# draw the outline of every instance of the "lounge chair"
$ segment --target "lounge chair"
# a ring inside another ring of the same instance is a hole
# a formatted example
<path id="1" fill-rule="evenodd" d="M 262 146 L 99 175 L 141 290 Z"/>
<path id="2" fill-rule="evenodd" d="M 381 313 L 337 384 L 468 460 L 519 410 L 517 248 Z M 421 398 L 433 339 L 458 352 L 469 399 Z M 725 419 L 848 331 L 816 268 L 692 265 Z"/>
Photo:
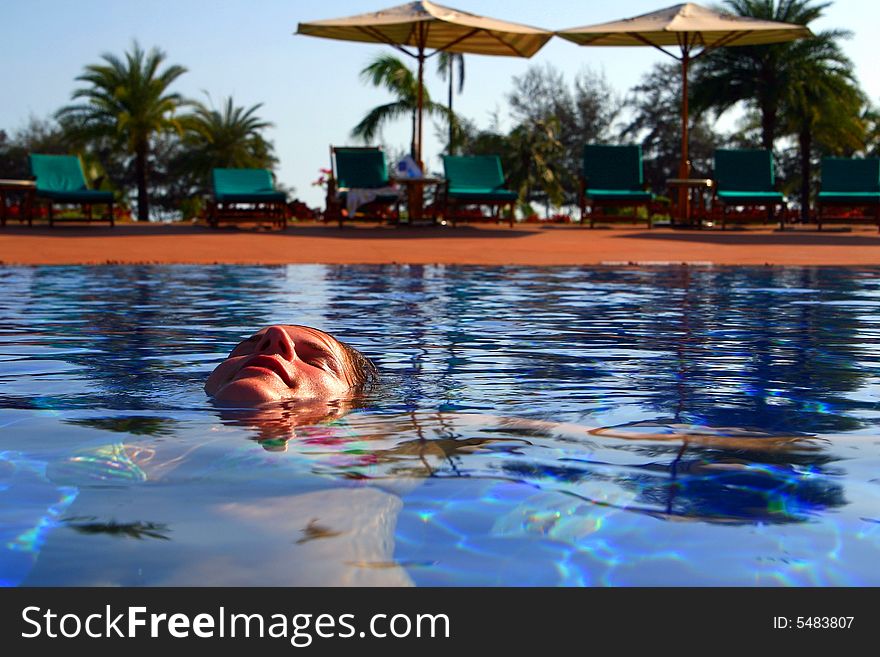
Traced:
<path id="1" fill-rule="evenodd" d="M 395 209 L 395 218 L 399 216 L 400 193 L 392 185 L 389 176 L 384 152 L 378 147 L 331 147 L 331 182 L 328 186 L 326 219 L 337 218 L 340 228 L 345 218 L 354 219 L 357 212 L 366 218 L 384 219 L 389 218 L 391 206 Z"/>
<path id="2" fill-rule="evenodd" d="M 714 183 L 713 212 L 717 215 L 720 211 L 721 228 L 725 229 L 728 221 L 747 221 L 752 219 L 753 215 L 745 214 L 735 215 L 730 212 L 737 207 L 747 208 L 762 207 L 767 213 L 761 216 L 764 223 L 774 219 L 778 206 L 780 230 L 784 229 L 784 199 L 782 194 L 775 189 L 775 178 L 772 157 L 769 150 L 738 150 L 716 149 L 714 156 Z"/>
<path id="3" fill-rule="evenodd" d="M 57 155 L 31 154 L 29 158 L 31 171 L 36 180 L 35 198 L 48 204 L 48 219 L 50 227 L 59 221 L 108 221 L 114 227 L 113 192 L 88 189 L 80 158 L 75 155 Z M 55 216 L 55 204 L 69 204 L 81 206 L 84 214 L 80 216 Z M 94 217 L 92 210 L 93 205 L 104 205 L 106 209 L 104 216 Z"/>
<path id="4" fill-rule="evenodd" d="M 213 199 L 209 207 L 208 218 L 209 225 L 217 227 L 221 221 L 267 221 L 286 229 L 287 216 L 286 195 L 275 189 L 271 172 L 267 169 L 215 168 L 212 173 L 213 191 Z"/>
<path id="5" fill-rule="evenodd" d="M 583 167 L 579 197 L 582 224 L 585 226 L 589 207 L 589 226 L 593 228 L 597 218 L 596 210 L 602 208 L 601 218 L 605 220 L 632 221 L 636 216 L 616 215 L 606 215 L 604 211 L 605 207 L 629 207 L 634 208 L 645 207 L 647 211 L 647 227 L 652 228 L 650 206 L 654 196 L 646 190 L 643 175 L 641 145 L 599 145 L 589 144 L 584 146 L 583 155 Z"/>
<path id="6" fill-rule="evenodd" d="M 493 218 L 498 219 L 501 208 L 508 207 L 508 221 L 512 228 L 514 219 L 514 205 L 518 197 L 516 193 L 506 188 L 500 157 L 493 155 L 469 156 L 447 156 L 443 156 L 443 161 L 446 183 L 441 195 L 444 217 L 452 221 L 454 227 L 460 219 L 466 221 L 468 217 L 460 213 L 460 209 L 469 205 L 488 206 L 492 208 Z"/>
<path id="7" fill-rule="evenodd" d="M 823 223 L 839 222 L 854 223 L 859 219 L 829 215 L 825 215 L 828 207 L 868 208 L 872 209 L 872 217 L 880 231 L 880 158 L 853 159 L 843 158 L 823 158 L 821 165 L 821 189 L 817 197 L 817 227 L 821 231 Z"/>

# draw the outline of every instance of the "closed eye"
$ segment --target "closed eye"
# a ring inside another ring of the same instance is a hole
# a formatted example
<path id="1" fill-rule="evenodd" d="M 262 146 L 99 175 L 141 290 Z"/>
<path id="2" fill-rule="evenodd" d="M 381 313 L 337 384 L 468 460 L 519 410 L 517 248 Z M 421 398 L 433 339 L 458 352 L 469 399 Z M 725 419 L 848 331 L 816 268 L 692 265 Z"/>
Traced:
<path id="1" fill-rule="evenodd" d="M 296 349 L 298 357 L 308 364 L 335 374 L 339 374 L 339 365 L 335 356 L 323 346 L 311 343 L 300 342 L 296 344 Z"/>
<path id="2" fill-rule="evenodd" d="M 302 359 L 307 363 L 315 367 L 329 371 L 335 374 L 338 374 L 338 368 L 334 358 L 327 356 L 312 356 Z"/>

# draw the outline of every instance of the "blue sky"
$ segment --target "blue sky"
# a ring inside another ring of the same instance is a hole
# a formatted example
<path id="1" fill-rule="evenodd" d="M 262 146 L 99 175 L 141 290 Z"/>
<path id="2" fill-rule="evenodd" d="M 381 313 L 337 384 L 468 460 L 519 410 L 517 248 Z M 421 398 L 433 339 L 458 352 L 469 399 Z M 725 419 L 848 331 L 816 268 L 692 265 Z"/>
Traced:
<path id="1" fill-rule="evenodd" d="M 309 205 L 322 205 L 321 191 L 311 185 L 321 167 L 329 166 L 329 144 L 354 143 L 348 134 L 369 108 L 389 100 L 385 92 L 362 85 L 357 74 L 376 54 L 395 51 L 387 47 L 294 36 L 298 22 L 351 15 L 399 4 L 393 0 L 142 0 L 28 0 L 24 2 L 4 0 L 0 28 L 0 90 L 0 128 L 12 133 L 25 125 L 30 115 L 43 119 L 68 102 L 85 64 L 98 62 L 103 52 L 124 53 L 135 38 L 146 48 L 157 46 L 166 52 L 168 62 L 184 65 L 189 71 L 175 84 L 175 91 L 204 101 L 206 91 L 217 106 L 230 94 L 240 106 L 264 103 L 259 115 L 275 124 L 269 133 L 280 161 L 278 178 Z M 485 127 L 497 110 L 503 118 L 512 76 L 524 73 L 530 65 L 550 63 L 564 72 L 570 81 L 584 67 L 602 73 L 621 94 L 629 90 L 654 63 L 671 59 L 650 48 L 583 48 L 555 38 L 532 59 L 467 56 L 465 90 L 456 100 L 456 110 Z M 640 14 L 674 4 L 668 0 L 506 0 L 447 0 L 443 4 L 471 12 L 550 29 L 562 29 Z M 835 0 L 815 29 L 842 28 L 855 34 L 842 45 L 854 63 L 857 77 L 873 102 L 880 103 L 880 70 L 876 56 L 876 28 L 880 23 L 880 3 L 875 0 Z M 442 147 L 428 122 L 425 131 L 425 161 L 435 170 Z M 405 121 L 383 133 L 384 143 L 402 149 L 409 141 L 408 126 Z M 430 60 L 426 82 L 437 98 L 445 98 L 445 86 L 435 74 L 435 63 Z"/>

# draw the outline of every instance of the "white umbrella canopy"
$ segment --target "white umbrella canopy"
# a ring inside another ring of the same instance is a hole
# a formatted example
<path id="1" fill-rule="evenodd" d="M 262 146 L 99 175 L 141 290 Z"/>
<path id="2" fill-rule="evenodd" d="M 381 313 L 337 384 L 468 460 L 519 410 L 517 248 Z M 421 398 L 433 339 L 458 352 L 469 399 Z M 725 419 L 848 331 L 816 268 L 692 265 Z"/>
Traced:
<path id="1" fill-rule="evenodd" d="M 708 9 L 693 3 L 684 3 L 649 13 L 621 20 L 558 31 L 560 37 L 584 46 L 652 46 L 682 62 L 682 143 L 679 176 L 685 179 L 689 174 L 688 149 L 688 129 L 687 78 L 689 61 L 717 47 L 773 44 L 813 36 L 810 30 L 803 25 L 761 20 Z M 678 46 L 680 55 L 668 50 L 663 46 Z"/>
<path id="2" fill-rule="evenodd" d="M 731 45 L 757 45 L 774 43 L 812 36 L 810 30 L 806 26 L 750 18 L 712 10 L 693 3 L 683 3 L 653 12 L 621 20 L 558 31 L 557 35 L 581 45 L 610 46 L 680 46 L 682 50 L 700 47 L 707 49 Z"/>
<path id="3" fill-rule="evenodd" d="M 528 26 L 480 16 L 442 6 L 426 0 L 422 0 L 382 10 L 343 18 L 299 23 L 296 34 L 341 40 L 388 44 L 418 60 L 418 122 L 415 159 L 421 162 L 422 134 L 423 73 L 425 59 L 439 52 L 446 52 L 531 58 L 552 36 L 552 32 Z M 426 55 L 425 50 L 433 51 Z"/>

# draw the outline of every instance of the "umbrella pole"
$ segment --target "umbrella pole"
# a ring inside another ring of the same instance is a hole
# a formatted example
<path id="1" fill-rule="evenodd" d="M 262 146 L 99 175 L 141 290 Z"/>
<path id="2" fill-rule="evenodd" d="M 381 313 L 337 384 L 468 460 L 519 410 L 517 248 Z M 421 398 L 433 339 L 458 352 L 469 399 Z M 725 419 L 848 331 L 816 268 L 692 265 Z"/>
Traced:
<path id="1" fill-rule="evenodd" d="M 682 50 L 682 109 L 681 113 L 682 121 L 682 130 L 681 157 L 678 174 L 678 178 L 685 179 L 690 177 L 691 170 L 688 149 L 688 77 L 689 49 L 685 46 Z M 679 220 L 686 225 L 690 223 L 690 189 L 685 185 L 680 185 L 678 192 Z"/>
<path id="2" fill-rule="evenodd" d="M 688 115 L 689 111 L 688 102 L 688 75 L 689 53 L 685 51 L 682 58 L 682 142 L 681 151 L 680 174 L 684 177 L 688 177 L 690 173 L 690 168 L 688 146 Z"/>
<path id="3" fill-rule="evenodd" d="M 418 53 L 418 79 L 417 102 L 417 137 L 415 158 L 420 168 L 424 172 L 424 167 L 422 161 L 422 146 L 423 124 L 423 91 L 424 85 L 423 78 L 424 64 L 425 58 L 424 51 L 424 47 L 420 45 Z"/>

